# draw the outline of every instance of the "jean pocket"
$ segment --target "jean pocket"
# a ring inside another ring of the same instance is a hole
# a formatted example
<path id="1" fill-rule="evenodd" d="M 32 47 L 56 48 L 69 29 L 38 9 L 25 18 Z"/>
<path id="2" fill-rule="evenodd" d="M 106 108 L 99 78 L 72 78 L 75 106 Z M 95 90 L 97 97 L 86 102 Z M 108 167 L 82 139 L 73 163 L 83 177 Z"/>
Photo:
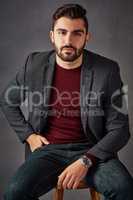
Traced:
<path id="1" fill-rule="evenodd" d="M 38 147 L 31 153 L 37 152 L 35 151 L 41 150 L 43 146 L 39 147 Z"/>
<path id="2" fill-rule="evenodd" d="M 49 147 L 49 144 L 45 144 L 41 146 L 36 148 L 33 152 L 35 152 L 43 149 L 47 147 L 48 145 Z"/>

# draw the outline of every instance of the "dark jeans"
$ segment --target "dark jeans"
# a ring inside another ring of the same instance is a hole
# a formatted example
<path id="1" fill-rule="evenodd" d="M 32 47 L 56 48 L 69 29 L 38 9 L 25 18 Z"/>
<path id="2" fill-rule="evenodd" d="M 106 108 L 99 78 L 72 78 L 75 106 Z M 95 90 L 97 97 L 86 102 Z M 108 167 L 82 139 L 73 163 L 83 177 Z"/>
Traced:
<path id="1" fill-rule="evenodd" d="M 69 144 L 49 144 L 35 150 L 29 157 L 20 167 L 10 181 L 10 182 L 4 195 L 4 200 L 37 200 L 37 198 L 51 190 L 56 184 L 58 179 L 58 175 L 71 163 L 75 161 L 83 154 L 87 151 L 88 147 L 88 143 L 71 143 Z M 104 195 L 106 199 L 111 200 L 133 200 L 133 180 L 131 176 L 128 172 L 124 165 L 117 159 L 113 158 L 105 162 L 98 162 L 96 165 L 89 169 L 85 179 L 89 187 L 92 187 Z"/>

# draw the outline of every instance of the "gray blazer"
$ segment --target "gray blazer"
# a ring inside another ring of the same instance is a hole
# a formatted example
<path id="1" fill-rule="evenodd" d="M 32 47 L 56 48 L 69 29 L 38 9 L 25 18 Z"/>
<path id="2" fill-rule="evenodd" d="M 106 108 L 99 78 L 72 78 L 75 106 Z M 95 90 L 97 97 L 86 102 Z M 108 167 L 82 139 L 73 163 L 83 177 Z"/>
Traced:
<path id="1" fill-rule="evenodd" d="M 103 160 L 116 156 L 118 151 L 126 144 L 130 136 L 128 120 L 128 114 L 121 112 L 116 108 L 121 106 L 123 102 L 123 93 L 122 88 L 123 84 L 121 80 L 118 64 L 111 60 L 89 51 L 84 50 L 83 57 L 83 61 L 81 71 L 80 94 L 81 122 L 82 122 L 84 133 L 93 144 L 93 146 L 87 152 Z M 8 85 L 2 94 L 0 100 L 0 105 L 4 113 L 10 124 L 17 134 L 21 142 L 26 144 L 26 148 L 29 148 L 28 144 L 24 141 L 31 133 L 36 132 L 40 134 L 45 132 L 47 126 L 48 110 L 48 105 L 53 77 L 54 76 L 55 60 L 55 52 L 53 50 L 48 52 L 35 52 L 30 54 L 27 58 L 24 67 L 17 73 L 15 77 Z M 20 107 L 20 105 L 28 98 L 28 119 L 25 118 Z M 34 95 L 34 105 L 31 106 L 31 100 Z M 113 104 L 117 105 L 116 107 L 112 106 L 112 96 L 113 98 Z M 41 99 L 41 101 L 38 101 L 38 97 Z M 9 100 L 7 103 L 7 95 Z M 34 94 L 39 94 L 40 96 Z"/>

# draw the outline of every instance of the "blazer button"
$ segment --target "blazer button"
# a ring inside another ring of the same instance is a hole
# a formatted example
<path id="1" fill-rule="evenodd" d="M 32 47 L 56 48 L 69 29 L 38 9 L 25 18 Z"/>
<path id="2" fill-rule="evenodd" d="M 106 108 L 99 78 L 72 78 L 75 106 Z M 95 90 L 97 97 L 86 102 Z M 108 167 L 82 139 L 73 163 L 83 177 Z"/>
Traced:
<path id="1" fill-rule="evenodd" d="M 40 115 L 43 116 L 44 114 L 43 110 L 42 112 L 41 110 Z"/>

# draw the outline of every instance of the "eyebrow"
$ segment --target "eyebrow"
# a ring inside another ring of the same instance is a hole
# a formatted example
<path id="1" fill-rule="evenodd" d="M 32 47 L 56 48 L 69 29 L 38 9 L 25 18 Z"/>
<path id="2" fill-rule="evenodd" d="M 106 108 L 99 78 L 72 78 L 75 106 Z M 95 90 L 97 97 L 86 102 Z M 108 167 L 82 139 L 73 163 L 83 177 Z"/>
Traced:
<path id="1" fill-rule="evenodd" d="M 71 32 L 75 33 L 79 32 L 77 33 L 81 32 L 79 33 L 85 33 L 83 29 L 76 29 Z M 63 31 L 67 32 L 68 30 L 62 28 L 58 28 L 58 29 L 55 30 L 58 31 Z"/>

